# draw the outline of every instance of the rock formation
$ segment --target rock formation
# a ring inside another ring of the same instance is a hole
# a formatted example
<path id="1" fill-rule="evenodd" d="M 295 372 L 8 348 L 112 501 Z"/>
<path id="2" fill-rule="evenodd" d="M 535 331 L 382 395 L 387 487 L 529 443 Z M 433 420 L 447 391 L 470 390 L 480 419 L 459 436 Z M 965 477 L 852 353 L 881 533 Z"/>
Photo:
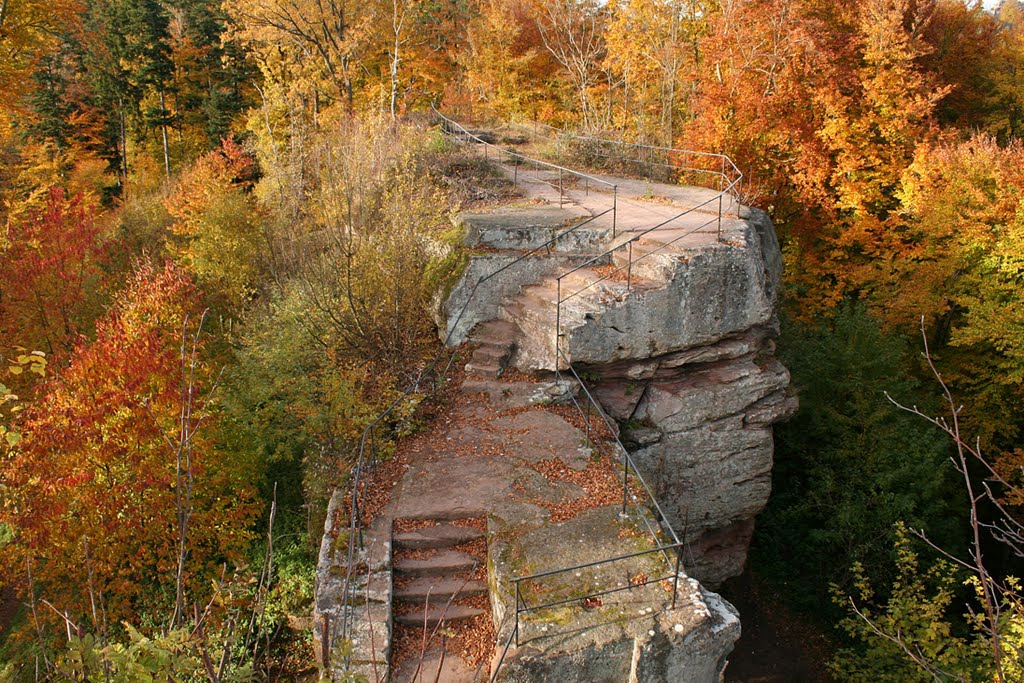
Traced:
<path id="1" fill-rule="evenodd" d="M 773 356 L 777 324 L 775 306 L 781 271 L 781 255 L 773 227 L 765 213 L 743 207 L 740 216 L 728 217 L 710 229 L 694 230 L 691 224 L 651 233 L 595 261 L 594 245 L 609 239 L 608 231 L 595 225 L 596 237 L 572 233 L 567 243 L 485 282 L 461 320 L 446 319 L 457 344 L 477 322 L 501 317 L 512 324 L 506 362 L 523 371 L 543 374 L 556 369 L 555 327 L 560 327 L 561 369 L 569 362 L 588 380 L 605 410 L 621 424 L 623 438 L 673 526 L 682 532 L 690 545 L 686 572 L 711 588 L 742 571 L 756 515 L 765 507 L 770 491 L 773 446 L 771 425 L 793 413 L 797 400 L 787 392 L 789 373 Z M 544 213 L 533 210 L 519 218 L 514 208 L 464 217 L 470 244 L 496 250 L 476 255 L 443 310 L 459 310 L 478 278 L 510 264 L 517 254 L 510 248 L 529 249 L 550 236 L 552 228 L 579 219 L 569 211 L 550 208 Z M 629 268 L 629 280 L 606 278 L 607 269 Z"/>

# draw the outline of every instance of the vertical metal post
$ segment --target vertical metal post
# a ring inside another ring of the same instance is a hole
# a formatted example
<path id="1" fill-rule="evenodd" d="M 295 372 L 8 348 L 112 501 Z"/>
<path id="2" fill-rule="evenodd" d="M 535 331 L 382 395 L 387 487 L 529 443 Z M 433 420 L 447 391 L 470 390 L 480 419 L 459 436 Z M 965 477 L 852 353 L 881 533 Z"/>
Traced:
<path id="1" fill-rule="evenodd" d="M 678 583 L 681 566 L 682 548 L 677 546 L 676 551 L 676 561 L 673 582 L 672 609 L 675 609 L 677 605 Z"/>
<path id="2" fill-rule="evenodd" d="M 560 307 L 562 302 L 561 293 L 561 275 L 556 280 L 556 319 L 555 342 L 555 351 L 554 366 L 557 371 L 560 367 Z"/>
<path id="3" fill-rule="evenodd" d="M 648 171 L 647 176 L 649 181 L 653 179 L 653 154 L 654 152 L 653 147 L 649 147 L 648 160 Z"/>
<path id="4" fill-rule="evenodd" d="M 725 157 L 726 156 L 722 155 L 721 160 L 720 185 L 720 192 L 724 192 L 726 184 L 725 163 Z"/>
<path id="5" fill-rule="evenodd" d="M 514 634 L 515 644 L 518 649 L 519 645 L 519 627 L 520 605 L 520 584 L 517 580 L 515 584 L 515 598 L 516 602 L 515 609 L 515 619 Z"/>
<path id="6" fill-rule="evenodd" d="M 722 238 L 722 211 L 723 193 L 719 193 L 718 201 L 719 205 L 718 209 L 718 230 L 717 241 L 721 244 Z"/>
<path id="7" fill-rule="evenodd" d="M 613 219 L 613 231 L 612 238 L 614 239 L 616 236 L 617 212 L 617 185 L 613 185 L 613 205 L 612 209 Z"/>
<path id="8" fill-rule="evenodd" d="M 631 288 L 631 280 L 632 258 L 633 244 L 634 240 L 630 240 L 628 244 L 628 253 L 627 276 L 627 292 L 630 292 Z"/>
<path id="9" fill-rule="evenodd" d="M 559 167 L 559 207 L 561 208 L 563 204 L 563 172 L 562 167 Z"/>
<path id="10" fill-rule="evenodd" d="M 516 155 L 514 165 L 514 188 L 518 188 L 518 170 L 520 159 Z"/>

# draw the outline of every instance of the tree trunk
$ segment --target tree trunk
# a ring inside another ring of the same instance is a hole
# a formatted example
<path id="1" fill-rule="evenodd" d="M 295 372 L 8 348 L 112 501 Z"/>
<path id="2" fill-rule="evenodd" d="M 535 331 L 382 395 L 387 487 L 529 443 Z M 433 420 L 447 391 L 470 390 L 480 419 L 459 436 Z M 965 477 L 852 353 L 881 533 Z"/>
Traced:
<path id="1" fill-rule="evenodd" d="M 128 166 L 127 155 L 127 150 L 126 127 L 124 110 L 122 101 L 119 98 L 118 107 L 119 133 L 120 138 L 121 174 L 123 187 L 127 187 Z"/>
<path id="2" fill-rule="evenodd" d="M 168 135 L 166 121 L 164 120 L 161 123 L 161 128 L 166 177 L 169 183 L 171 176 Z M 162 90 L 159 95 L 161 110 L 161 118 L 165 119 L 166 115 L 165 96 Z"/>

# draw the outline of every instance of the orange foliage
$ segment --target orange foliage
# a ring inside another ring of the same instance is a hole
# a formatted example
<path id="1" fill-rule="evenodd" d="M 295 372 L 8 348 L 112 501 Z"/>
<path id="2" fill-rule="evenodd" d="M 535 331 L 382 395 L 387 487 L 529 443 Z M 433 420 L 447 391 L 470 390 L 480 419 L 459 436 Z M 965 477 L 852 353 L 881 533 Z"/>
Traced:
<path id="1" fill-rule="evenodd" d="M 24 439 L 0 459 L 0 481 L 6 488 L 0 509 L 0 520 L 14 531 L 14 541 L 0 549 L 0 558 L 24 583 L 26 563 L 31 563 L 38 594 L 80 617 L 88 614 L 88 569 L 111 623 L 130 618 L 173 591 L 177 543 L 176 458 L 171 444 L 177 438 L 186 380 L 181 356 L 182 334 L 195 332 L 196 291 L 186 276 L 169 262 L 161 271 L 144 264 L 135 271 L 109 313 L 97 325 L 97 340 L 76 347 L 68 368 L 44 384 L 41 398 L 26 411 L 19 427 Z M 206 419 L 193 444 L 193 514 L 188 533 L 189 565 L 193 582 L 208 574 L 218 562 L 236 557 L 249 539 L 248 529 L 256 511 L 251 474 L 222 453 L 215 455 L 206 435 L 217 419 L 213 406 L 202 402 L 210 387 L 210 372 L 202 365 L 197 372 L 193 416 Z M 91 563 L 86 567 L 83 538 L 88 538 Z"/>
<path id="2" fill-rule="evenodd" d="M 9 248 L 0 255 L 0 285 L 4 293 L 0 300 L 0 337 L 8 346 L 19 345 L 45 351 L 59 360 L 63 359 L 78 342 L 79 335 L 91 326 L 94 315 L 86 304 L 95 295 L 107 254 L 91 210 L 86 207 L 80 194 L 68 197 L 61 188 L 50 188 L 45 209 L 31 212 L 27 218 L 15 224 L 8 236 Z"/>

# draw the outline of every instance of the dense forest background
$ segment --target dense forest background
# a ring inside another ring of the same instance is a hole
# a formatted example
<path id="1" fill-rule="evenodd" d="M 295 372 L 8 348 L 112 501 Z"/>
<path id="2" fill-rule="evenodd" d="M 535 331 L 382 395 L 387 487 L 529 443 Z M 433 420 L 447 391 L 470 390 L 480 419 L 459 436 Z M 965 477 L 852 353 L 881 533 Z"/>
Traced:
<path id="1" fill-rule="evenodd" d="M 774 495 L 755 537 L 752 571 L 829 640 L 835 678 L 849 681 L 1023 680 L 1024 612 L 1014 578 L 1024 448 L 1024 4 L 1005 0 L 995 10 L 951 0 L 0 0 L 0 577 L 3 587 L 0 680 L 101 680 L 112 671 L 182 672 L 211 680 L 295 679 L 314 663 L 307 626 L 313 559 L 329 491 L 344 479 L 354 442 L 366 425 L 413 377 L 437 342 L 426 313 L 432 295 L 461 264 L 450 215 L 470 201 L 479 163 L 450 146 L 422 114 L 433 101 L 658 145 L 727 153 L 744 173 L 744 201 L 770 212 L 783 242 L 786 273 L 780 348 L 801 398 L 801 412 L 778 432 Z M 934 415 L 945 408 L 936 370 L 950 389 L 962 443 L 886 398 Z M 977 579 L 979 555 L 997 591 Z"/>

